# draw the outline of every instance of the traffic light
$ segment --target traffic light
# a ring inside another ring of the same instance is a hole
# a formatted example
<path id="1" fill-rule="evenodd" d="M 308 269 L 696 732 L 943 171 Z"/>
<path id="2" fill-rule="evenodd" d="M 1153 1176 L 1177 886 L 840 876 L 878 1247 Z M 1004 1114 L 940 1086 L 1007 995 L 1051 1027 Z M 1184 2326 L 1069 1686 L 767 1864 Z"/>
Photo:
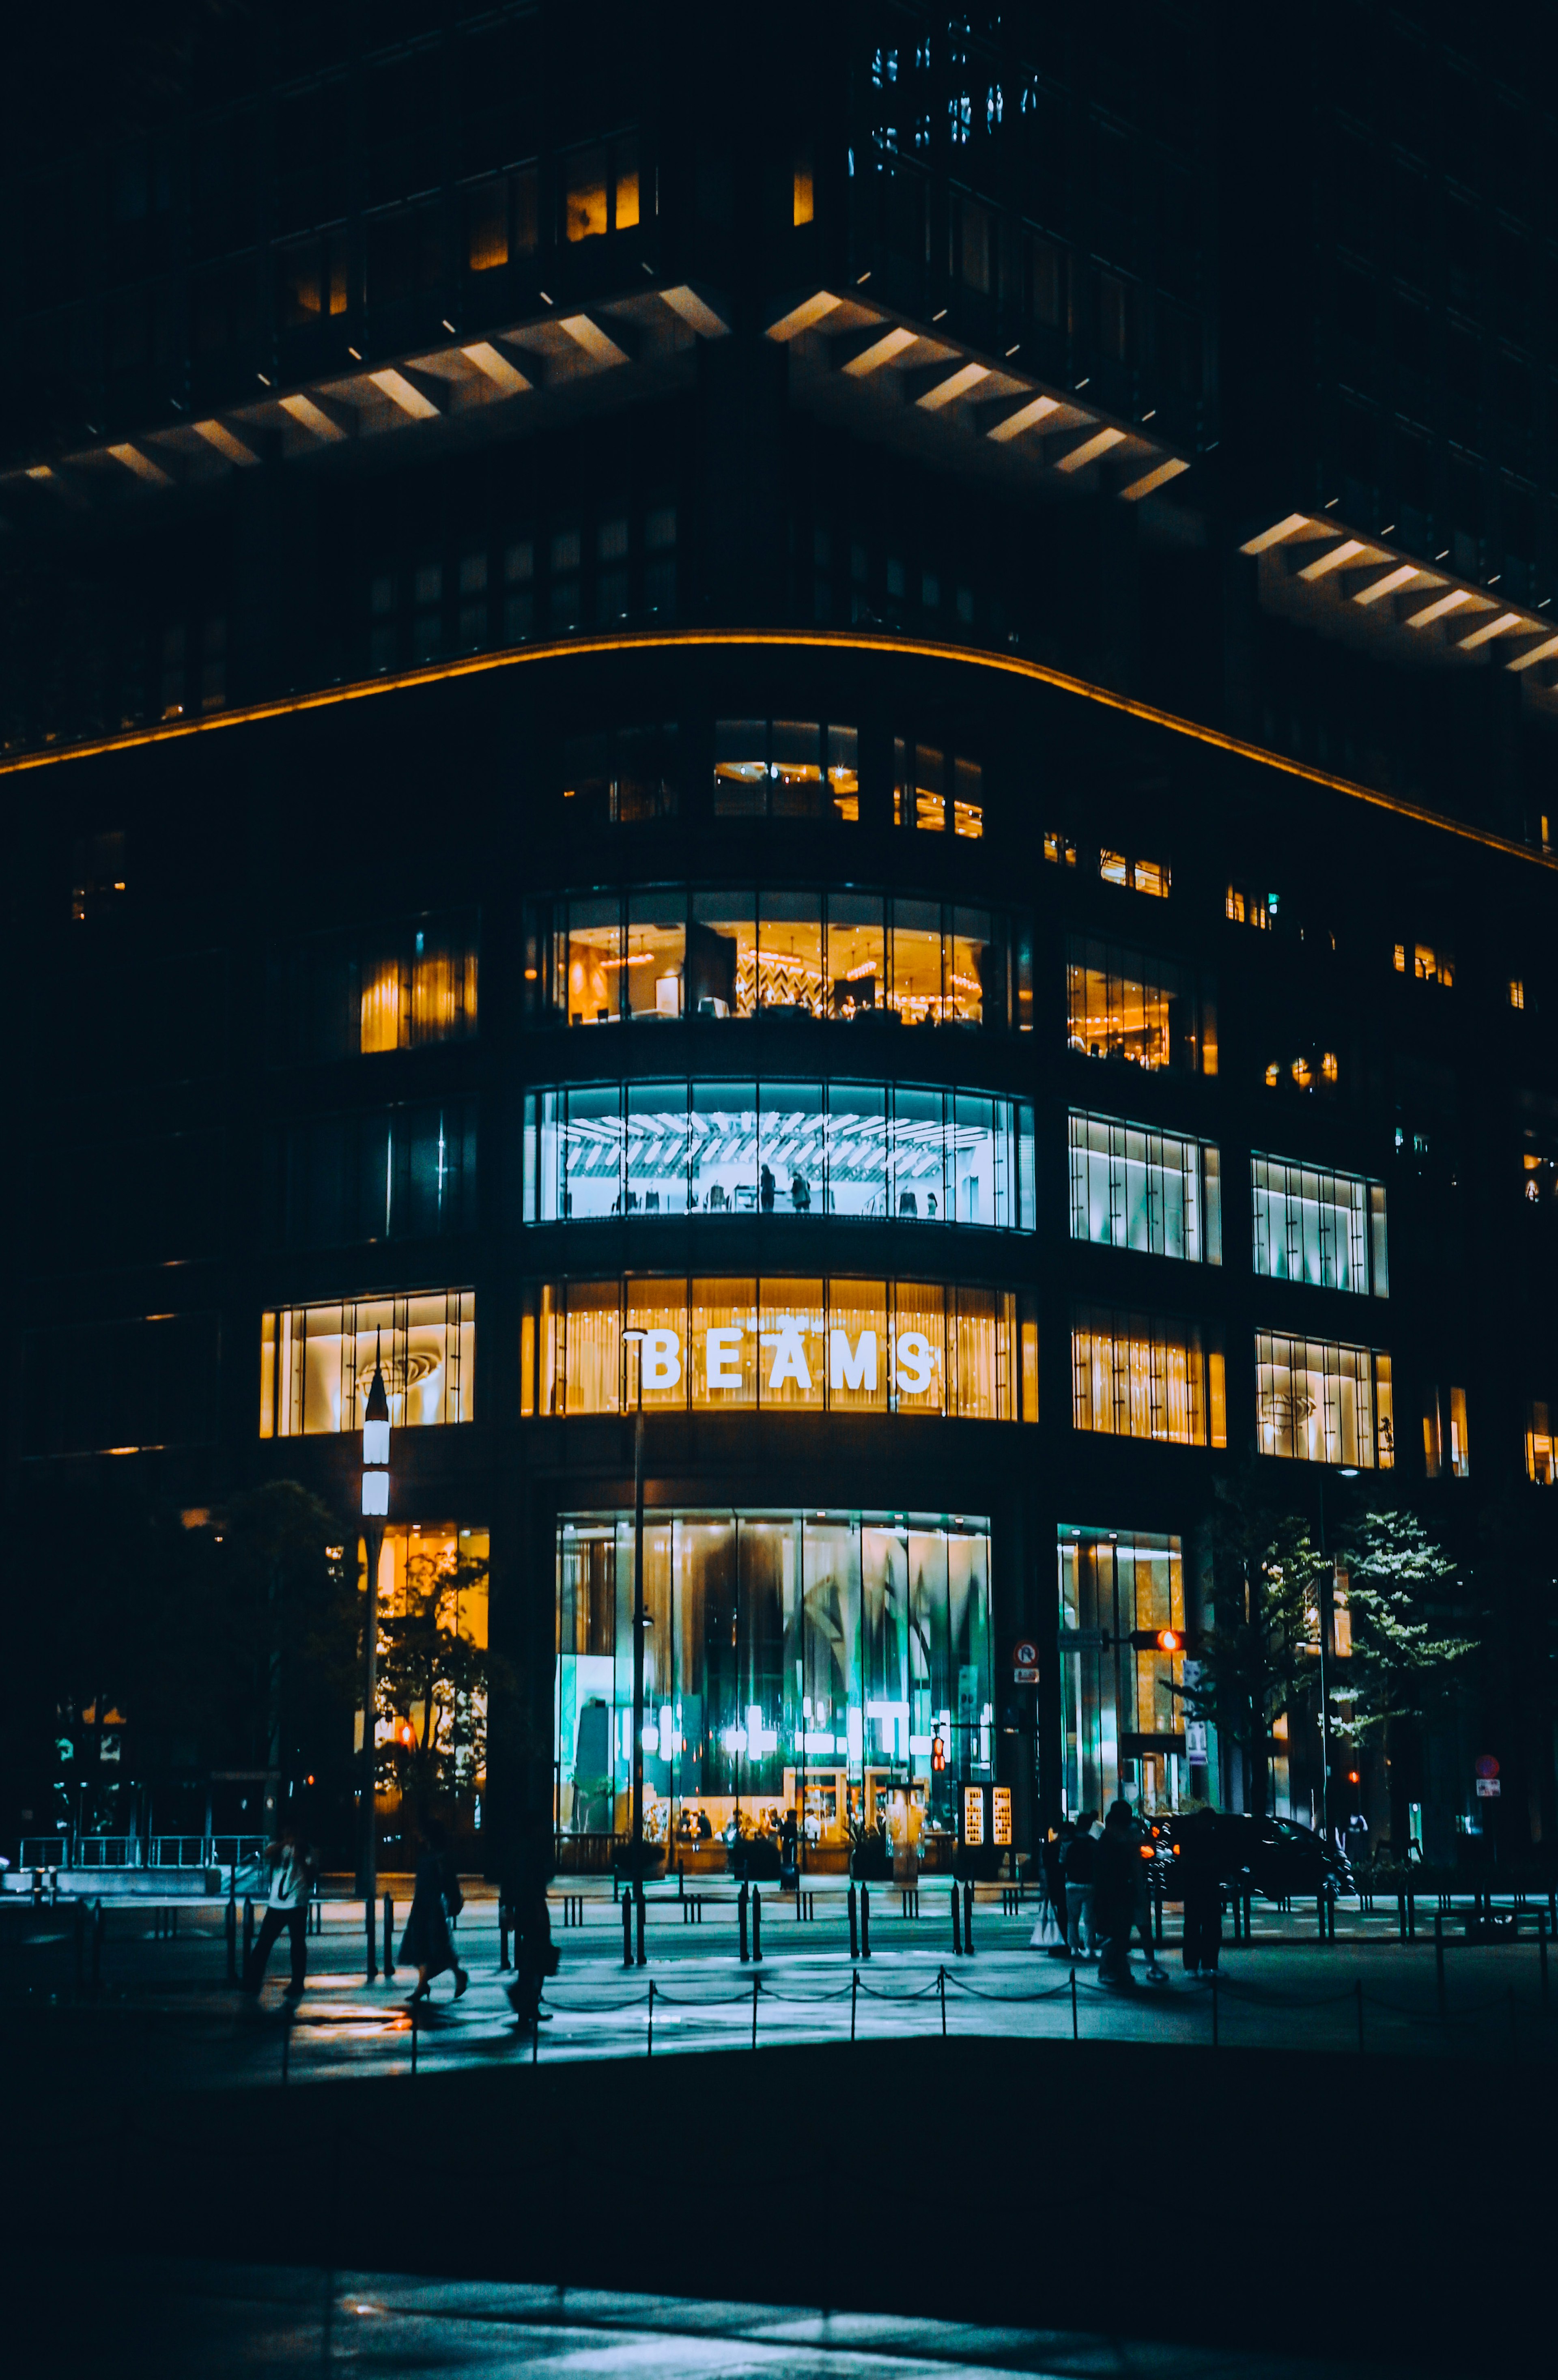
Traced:
<path id="1" fill-rule="evenodd" d="M 1167 1654 L 1175 1654 L 1183 1651 L 1184 1640 L 1182 1634 L 1170 1627 L 1158 1632 L 1156 1641 L 1158 1649 Z"/>
<path id="2" fill-rule="evenodd" d="M 932 1736 L 931 1746 L 931 1767 L 933 1774 L 944 1772 L 946 1762 L 945 1744 L 942 1736 L 938 1733 Z"/>

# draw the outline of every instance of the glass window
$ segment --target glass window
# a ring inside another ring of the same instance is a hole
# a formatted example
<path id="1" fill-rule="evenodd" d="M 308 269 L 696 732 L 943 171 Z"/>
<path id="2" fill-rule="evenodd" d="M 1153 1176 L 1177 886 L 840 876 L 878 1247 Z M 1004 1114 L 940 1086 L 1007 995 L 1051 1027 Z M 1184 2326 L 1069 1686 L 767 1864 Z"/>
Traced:
<path id="1" fill-rule="evenodd" d="M 1073 1324 L 1073 1422 L 1075 1428 L 1185 1444 L 1205 1445 L 1208 1438 L 1207 1369 L 1199 1327 L 1146 1315 L 1100 1309 L 1079 1311 Z"/>
<path id="2" fill-rule="evenodd" d="M 823 1210 L 825 1184 L 825 1135 L 822 1086 L 819 1083 L 765 1082 L 761 1085 L 759 1208 L 765 1213 L 808 1214 Z"/>
<path id="3" fill-rule="evenodd" d="M 1265 1454 L 1363 1467 L 1391 1467 L 1394 1459 L 1390 1357 L 1383 1351 L 1302 1340 L 1261 1330 L 1256 1334 L 1259 1451 Z"/>
<path id="4" fill-rule="evenodd" d="M 954 1120 L 945 1144 L 948 1182 L 947 1218 L 956 1223 L 1010 1227 L 1015 1167 L 1011 1128 L 1012 1104 L 960 1091 L 954 1098 Z"/>
<path id="5" fill-rule="evenodd" d="M 1534 1483 L 1551 1486 L 1558 1482 L 1558 1462 L 1555 1458 L 1555 1439 L 1558 1436 L 1552 1426 L 1549 1403 L 1545 1401 L 1531 1401 L 1527 1407 L 1526 1445 L 1526 1465 L 1528 1478 Z"/>
<path id="6" fill-rule="evenodd" d="M 759 1005 L 767 1010 L 823 1015 L 825 1012 L 821 895 L 814 892 L 766 892 L 759 895 L 760 920 L 758 966 Z"/>
<path id="7" fill-rule="evenodd" d="M 557 1000 L 572 1025 L 615 1022 L 620 1012 L 621 943 L 621 909 L 616 896 L 586 896 L 566 904 L 566 929 L 558 939 L 558 961 L 562 980 Z"/>
<path id="8" fill-rule="evenodd" d="M 956 835 L 977 839 L 982 837 L 984 816 L 982 769 L 979 763 L 961 759 L 954 759 L 954 825 Z"/>
<path id="9" fill-rule="evenodd" d="M 614 151 L 615 187 L 614 227 L 618 230 L 638 226 L 640 217 L 639 169 L 637 140 L 627 140 L 616 142 Z"/>
<path id="10" fill-rule="evenodd" d="M 1196 1262 L 1222 1262 L 1219 1153 L 1213 1145 L 1158 1133 L 1112 1118 L 1072 1111 L 1069 1120 L 1072 1238 Z"/>
<path id="11" fill-rule="evenodd" d="M 766 1407 L 822 1410 L 829 1366 L 829 1319 L 822 1280 L 763 1280 L 758 1318 L 760 1402 Z"/>
<path id="12" fill-rule="evenodd" d="M 882 1009 L 885 1003 L 885 946 L 882 897 L 868 893 L 834 892 L 827 897 L 827 978 L 833 1017 L 851 1018 Z"/>
<path id="13" fill-rule="evenodd" d="M 564 162 L 565 236 L 569 243 L 605 234 L 607 227 L 607 181 L 606 151 L 600 146 L 574 152 Z"/>
<path id="14" fill-rule="evenodd" d="M 947 1220 L 944 1108 L 949 1095 L 940 1091 L 898 1086 L 894 1092 L 893 1165 L 894 1211 L 900 1220 L 935 1221 Z"/>
<path id="15" fill-rule="evenodd" d="M 887 1283 L 882 1281 L 834 1280 L 829 1287 L 828 1392 L 831 1410 L 886 1411 L 888 1403 Z"/>
<path id="16" fill-rule="evenodd" d="M 715 816 L 761 816 L 767 808 L 768 758 L 766 721 L 717 721 L 714 733 L 713 804 Z"/>
<path id="17" fill-rule="evenodd" d="M 858 822 L 859 813 L 858 732 L 855 727 L 831 726 L 827 729 L 827 782 L 834 818 L 848 822 Z"/>
<path id="18" fill-rule="evenodd" d="M 688 1100 L 686 1082 L 629 1084 L 627 1088 L 627 1211 L 646 1215 L 685 1215 L 688 1207 Z"/>
<path id="19" fill-rule="evenodd" d="M 828 1087 L 827 1155 L 827 1211 L 842 1216 L 882 1217 L 888 1210 L 886 1090 L 884 1086 L 833 1083 Z"/>
<path id="20" fill-rule="evenodd" d="M 697 893 L 693 897 L 688 956 L 688 1007 L 690 1014 L 709 1017 L 750 1016 L 756 1009 L 759 979 L 755 895 L 746 892 Z"/>
<path id="21" fill-rule="evenodd" d="M 772 730 L 771 810 L 774 817 L 816 817 L 822 813 L 823 778 L 821 733 L 818 723 L 774 720 Z"/>
<path id="22" fill-rule="evenodd" d="M 1251 1158 L 1253 1217 L 1253 1269 L 1257 1275 L 1368 1294 L 1370 1288 L 1370 1259 L 1376 1246 L 1382 1257 L 1384 1244 L 1384 1194 L 1382 1185 L 1255 1153 Z M 1376 1294 L 1387 1294 L 1388 1276 L 1380 1265 L 1372 1284 Z"/>
<path id="23" fill-rule="evenodd" d="M 944 1014 L 950 1021 L 971 1025 L 1005 1021 L 1004 945 L 996 936 L 990 912 L 957 907 L 952 911 L 952 934 Z"/>
<path id="24" fill-rule="evenodd" d="M 566 1120 L 560 1135 L 562 1164 L 561 1220 L 578 1220 L 619 1214 L 622 1210 L 622 1170 L 624 1145 L 621 1089 L 615 1085 L 575 1087 L 558 1095 L 560 1106 L 566 1100 Z"/>
<path id="25" fill-rule="evenodd" d="M 941 750 L 923 745 L 915 745 L 913 754 L 913 773 L 911 783 L 910 823 L 918 828 L 938 832 L 944 831 L 946 820 L 945 799 L 945 757 Z"/>
<path id="26" fill-rule="evenodd" d="M 711 1214 L 755 1213 L 759 1205 L 758 1118 L 756 1087 L 750 1083 L 698 1083 L 693 1086 L 689 1135 L 690 1193 L 693 1208 Z"/>
<path id="27" fill-rule="evenodd" d="M 939 904 L 896 899 L 892 904 L 891 984 L 887 1002 L 906 1025 L 929 1025 L 938 1022 L 943 1013 L 942 947 L 941 915 Z"/>
<path id="28" fill-rule="evenodd" d="M 894 1410 L 899 1413 L 943 1414 L 946 1409 L 945 1333 L 947 1293 L 941 1284 L 900 1281 L 895 1285 L 892 1354 L 892 1390 Z"/>
<path id="29" fill-rule="evenodd" d="M 1187 1806 L 1192 1799 L 1181 1695 L 1184 1656 L 1144 1649 L 1131 1639 L 1185 1626 L 1182 1548 L 1178 1536 L 1065 1526 L 1058 1543 L 1063 1756 L 1063 1805 L 1069 1815 L 1105 1808 L 1122 1790 L 1135 1791 L 1139 1807 L 1148 1813 Z"/>
<path id="30" fill-rule="evenodd" d="M 262 1351 L 275 1366 L 274 1384 L 262 1399 L 262 1428 L 268 1413 L 278 1436 L 349 1432 L 359 1430 L 376 1365 L 383 1369 L 393 1428 L 469 1422 L 474 1411 L 474 1293 L 458 1290 L 287 1308 L 265 1318 Z"/>
<path id="31" fill-rule="evenodd" d="M 1010 1365 L 1015 1338 L 1015 1298 L 1011 1293 L 964 1285 L 948 1293 L 950 1334 L 955 1368 L 949 1408 L 962 1418 L 992 1420 L 1014 1418 L 1015 1398 Z"/>
<path id="32" fill-rule="evenodd" d="M 627 903 L 627 945 L 626 961 L 627 1011 L 630 1016 L 675 1019 L 682 1015 L 687 941 L 687 895 L 679 890 L 630 892 Z"/>
<path id="33" fill-rule="evenodd" d="M 756 1282 L 752 1280 L 694 1279 L 690 1286 L 691 1402 L 696 1410 L 754 1406 L 757 1401 L 760 1345 Z"/>
<path id="34" fill-rule="evenodd" d="M 1172 1066 L 1215 1074 L 1215 1018 L 1209 999 L 1204 1017 L 1199 1014 L 1192 978 L 1172 963 L 1108 943 L 1073 936 L 1067 942 L 1068 1036 L 1071 1049 L 1089 1057 L 1123 1060 L 1154 1070 Z"/>
<path id="35" fill-rule="evenodd" d="M 644 1333 L 643 1339 L 628 1343 L 625 1386 L 627 1409 L 636 1410 L 640 1392 L 644 1409 L 683 1408 L 687 1405 L 686 1354 L 688 1341 L 687 1283 L 685 1278 L 662 1279 L 639 1277 L 627 1281 L 627 1329 Z"/>
<path id="36" fill-rule="evenodd" d="M 617 1281 L 568 1283 L 564 1366 L 567 1414 L 613 1414 L 619 1409 L 621 1384 L 621 1284 Z"/>

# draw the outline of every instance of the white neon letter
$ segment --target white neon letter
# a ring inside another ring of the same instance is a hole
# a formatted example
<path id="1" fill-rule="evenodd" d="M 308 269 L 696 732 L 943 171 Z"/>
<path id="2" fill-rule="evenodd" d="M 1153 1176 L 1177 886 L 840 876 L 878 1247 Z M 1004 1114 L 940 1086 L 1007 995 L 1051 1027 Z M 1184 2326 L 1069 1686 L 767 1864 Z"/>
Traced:
<path id="1" fill-rule="evenodd" d="M 642 1382 L 645 1390 L 676 1388 L 682 1378 L 679 1333 L 669 1328 L 647 1330 L 641 1343 Z"/>
<path id="2" fill-rule="evenodd" d="M 830 1333 L 830 1378 L 832 1390 L 846 1389 L 874 1392 L 877 1385 L 877 1333 L 871 1330 L 862 1330 L 853 1354 L 847 1332 L 835 1327 Z"/>
<path id="3" fill-rule="evenodd" d="M 707 1367 L 707 1384 L 710 1389 L 739 1389 L 742 1385 L 740 1347 L 743 1332 L 742 1325 L 711 1328 L 706 1334 Z"/>
<path id="4" fill-rule="evenodd" d="M 774 1361 L 769 1384 L 771 1390 L 777 1390 L 785 1380 L 794 1379 L 803 1391 L 809 1391 L 812 1383 L 802 1343 L 799 1323 L 792 1318 L 780 1324 L 777 1334 Z"/>
<path id="5" fill-rule="evenodd" d="M 899 1335 L 896 1342 L 898 1366 L 896 1374 L 897 1386 L 905 1394 L 922 1395 L 930 1389 L 938 1352 L 922 1331 L 908 1331 Z"/>

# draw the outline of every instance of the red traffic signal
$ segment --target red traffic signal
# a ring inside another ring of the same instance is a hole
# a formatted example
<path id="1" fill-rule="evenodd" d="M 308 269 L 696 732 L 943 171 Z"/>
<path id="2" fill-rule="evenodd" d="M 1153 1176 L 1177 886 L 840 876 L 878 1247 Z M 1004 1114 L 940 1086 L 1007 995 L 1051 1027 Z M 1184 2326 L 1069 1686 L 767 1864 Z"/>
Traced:
<path id="1" fill-rule="evenodd" d="M 1183 1651 L 1184 1642 L 1183 1635 L 1172 1628 L 1166 1628 L 1158 1632 L 1156 1641 L 1158 1648 L 1164 1653 L 1174 1654 Z"/>
<path id="2" fill-rule="evenodd" d="M 946 1756 L 944 1740 L 938 1733 L 932 1737 L 931 1747 L 931 1767 L 933 1772 L 938 1773 L 944 1771 Z"/>

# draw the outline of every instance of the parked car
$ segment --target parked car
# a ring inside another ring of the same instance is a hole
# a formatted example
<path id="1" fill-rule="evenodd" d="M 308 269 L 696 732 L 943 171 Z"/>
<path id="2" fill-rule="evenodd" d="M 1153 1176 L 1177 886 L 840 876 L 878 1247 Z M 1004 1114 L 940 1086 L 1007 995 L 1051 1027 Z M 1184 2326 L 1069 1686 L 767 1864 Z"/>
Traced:
<path id="1" fill-rule="evenodd" d="M 1258 1891 L 1271 1899 L 1349 1893 L 1357 1888 L 1348 1861 L 1330 1850 L 1313 1830 L 1292 1819 L 1205 1811 L 1159 1815 L 1148 1822 L 1153 1854 L 1153 1877 L 1168 1898 L 1181 1898 L 1184 1863 L 1205 1858 L 1221 1883 L 1228 1889 Z"/>

